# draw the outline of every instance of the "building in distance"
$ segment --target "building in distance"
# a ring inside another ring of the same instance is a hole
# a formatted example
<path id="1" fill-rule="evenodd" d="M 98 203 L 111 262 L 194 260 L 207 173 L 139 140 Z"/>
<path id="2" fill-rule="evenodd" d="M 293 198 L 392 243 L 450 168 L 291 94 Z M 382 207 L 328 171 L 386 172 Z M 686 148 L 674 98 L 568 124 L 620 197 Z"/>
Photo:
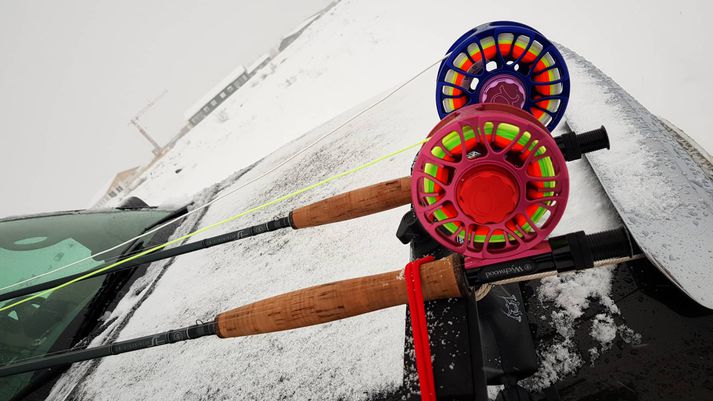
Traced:
<path id="1" fill-rule="evenodd" d="M 264 67 L 270 62 L 271 58 L 269 54 L 264 54 L 264 55 L 255 60 L 247 69 L 249 77 L 251 77 L 255 75 L 258 71 Z"/>
<path id="2" fill-rule="evenodd" d="M 203 97 L 185 112 L 185 117 L 191 126 L 195 126 L 207 116 L 236 91 L 249 79 L 248 71 L 241 65 L 233 71 L 215 86 Z"/>
<path id="3" fill-rule="evenodd" d="M 128 189 L 140 172 L 140 168 L 138 166 L 118 173 L 111 182 L 107 188 L 103 196 L 94 204 L 93 208 L 103 208 L 111 200 Z"/>

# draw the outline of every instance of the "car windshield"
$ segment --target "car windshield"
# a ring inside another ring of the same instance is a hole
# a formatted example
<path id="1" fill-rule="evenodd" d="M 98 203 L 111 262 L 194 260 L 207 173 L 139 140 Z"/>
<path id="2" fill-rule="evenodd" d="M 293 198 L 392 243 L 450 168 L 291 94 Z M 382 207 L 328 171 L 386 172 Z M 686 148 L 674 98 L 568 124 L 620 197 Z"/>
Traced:
<path id="1" fill-rule="evenodd" d="M 166 217 L 171 212 L 163 210 L 133 210 L 87 213 L 70 213 L 5 220 L 0 220 L 0 294 L 90 270 L 107 262 L 115 260 L 133 244 L 128 244 L 106 254 L 94 258 L 90 256 L 121 243 L 141 233 Z M 106 276 L 102 276 L 75 283 L 70 287 L 46 294 L 25 303 L 0 312 L 0 365 L 55 351 L 58 345 L 69 346 L 74 340 L 74 336 L 91 301 L 100 290 Z M 0 400 L 11 399 L 30 383 L 33 373 L 28 373 L 0 379 Z M 0 302 L 0 307 L 10 305 L 21 298 L 17 298 Z"/>

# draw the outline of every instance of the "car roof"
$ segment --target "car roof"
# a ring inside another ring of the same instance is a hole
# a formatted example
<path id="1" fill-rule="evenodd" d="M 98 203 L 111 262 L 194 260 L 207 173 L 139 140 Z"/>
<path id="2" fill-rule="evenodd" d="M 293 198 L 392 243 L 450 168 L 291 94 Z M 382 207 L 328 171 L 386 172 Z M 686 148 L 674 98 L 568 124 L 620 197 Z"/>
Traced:
<path id="1" fill-rule="evenodd" d="M 171 213 L 175 212 L 177 210 L 154 207 L 147 207 L 145 208 L 114 208 L 92 209 L 82 209 L 65 211 L 45 212 L 25 215 L 11 216 L 0 218 L 0 222 L 14 221 L 34 218 L 45 217 L 68 215 L 93 214 L 108 213 L 123 213 L 130 212 L 151 211 Z"/>

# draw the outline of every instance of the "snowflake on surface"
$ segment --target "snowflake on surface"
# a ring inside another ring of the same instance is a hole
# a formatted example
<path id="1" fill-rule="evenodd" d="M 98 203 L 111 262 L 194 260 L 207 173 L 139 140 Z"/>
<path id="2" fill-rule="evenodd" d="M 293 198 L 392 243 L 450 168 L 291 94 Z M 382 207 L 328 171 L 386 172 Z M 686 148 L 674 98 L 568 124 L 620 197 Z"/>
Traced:
<path id="1" fill-rule="evenodd" d="M 525 381 L 526 386 L 534 390 L 541 390 L 555 383 L 567 375 L 574 372 L 583 365 L 584 359 L 578 349 L 578 339 L 574 330 L 581 325 L 583 320 L 591 320 L 591 327 L 588 333 L 596 344 L 588 349 L 589 362 L 592 363 L 601 356 L 603 352 L 609 349 L 618 335 L 626 342 L 635 342 L 640 336 L 623 324 L 616 324 L 617 317 L 621 320 L 619 309 L 611 297 L 612 267 L 581 271 L 574 274 L 567 274 L 543 279 L 537 293 L 537 300 L 546 308 L 552 309 L 549 315 L 540 316 L 544 322 L 549 321 L 556 334 L 555 338 L 552 342 L 538 345 L 538 352 L 541 367 L 534 375 Z M 593 317 L 587 318 L 586 314 L 590 309 L 594 301 L 604 310 Z"/>

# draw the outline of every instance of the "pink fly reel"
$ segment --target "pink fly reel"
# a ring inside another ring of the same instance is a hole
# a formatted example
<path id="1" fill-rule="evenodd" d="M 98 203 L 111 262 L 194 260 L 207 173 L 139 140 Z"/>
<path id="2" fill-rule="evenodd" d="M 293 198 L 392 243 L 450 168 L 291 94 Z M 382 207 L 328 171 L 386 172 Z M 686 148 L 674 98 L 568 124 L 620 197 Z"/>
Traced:
<path id="1" fill-rule="evenodd" d="M 456 110 L 435 127 L 416 159 L 412 174 L 412 203 L 418 219 L 431 236 L 444 246 L 467 257 L 474 258 L 468 265 L 478 265 L 479 260 L 507 258 L 525 252 L 542 243 L 554 228 L 564 212 L 568 197 L 569 179 L 565 161 L 556 143 L 544 126 L 528 113 L 511 106 L 492 104 L 476 104 Z"/>

